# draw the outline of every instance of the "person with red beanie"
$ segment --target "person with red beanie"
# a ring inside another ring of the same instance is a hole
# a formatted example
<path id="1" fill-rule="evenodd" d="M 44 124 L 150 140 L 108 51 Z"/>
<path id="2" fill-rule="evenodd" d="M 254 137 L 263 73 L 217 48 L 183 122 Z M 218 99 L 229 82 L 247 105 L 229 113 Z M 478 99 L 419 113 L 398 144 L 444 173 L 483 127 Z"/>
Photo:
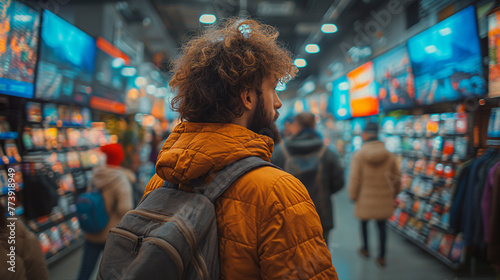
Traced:
<path id="1" fill-rule="evenodd" d="M 133 208 L 132 193 L 132 187 L 131 183 L 135 182 L 135 175 L 130 171 L 120 166 L 124 158 L 124 152 L 121 144 L 115 143 L 102 146 L 99 150 L 106 155 L 106 165 L 99 166 L 94 168 L 93 173 L 92 183 L 101 193 L 104 199 L 106 210 L 109 217 L 109 221 L 105 229 L 99 233 L 86 233 L 85 236 L 84 252 L 79 277 L 80 280 L 86 280 L 90 278 L 99 256 L 104 249 L 105 243 L 109 230 L 117 225 L 126 212 Z"/>

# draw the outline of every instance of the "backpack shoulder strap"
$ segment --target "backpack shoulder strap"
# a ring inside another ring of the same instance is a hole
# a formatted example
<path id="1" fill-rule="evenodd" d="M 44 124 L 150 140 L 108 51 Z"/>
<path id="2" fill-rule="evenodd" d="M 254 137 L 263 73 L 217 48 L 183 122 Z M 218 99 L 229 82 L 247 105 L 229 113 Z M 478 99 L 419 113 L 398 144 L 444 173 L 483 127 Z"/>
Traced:
<path id="1" fill-rule="evenodd" d="M 283 153 L 284 159 L 283 169 L 286 171 L 289 170 L 291 160 L 291 156 L 289 151 L 287 149 L 285 143 L 284 145 L 284 141 L 283 141 L 279 144 Z"/>
<path id="2" fill-rule="evenodd" d="M 251 156 L 237 161 L 233 163 L 226 166 L 223 170 L 219 172 L 215 178 L 210 184 L 205 191 L 204 194 L 213 204 L 219 196 L 235 181 L 240 177 L 250 171 L 259 167 L 266 166 L 276 167 L 274 168 L 280 169 L 280 168 L 271 163 L 261 159 L 261 158 L 255 156 Z"/>

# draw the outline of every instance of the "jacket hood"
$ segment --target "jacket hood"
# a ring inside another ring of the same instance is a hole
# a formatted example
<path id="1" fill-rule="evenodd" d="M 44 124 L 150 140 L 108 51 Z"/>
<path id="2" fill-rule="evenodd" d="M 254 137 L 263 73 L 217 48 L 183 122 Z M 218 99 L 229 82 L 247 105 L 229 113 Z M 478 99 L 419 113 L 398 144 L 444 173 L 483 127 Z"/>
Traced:
<path id="1" fill-rule="evenodd" d="M 176 127 L 165 142 L 159 154 L 156 166 L 156 172 L 158 176 L 167 181 L 176 184 L 188 184 L 193 180 L 221 170 L 227 165 L 240 159 L 251 156 L 257 156 L 269 162 L 273 150 L 274 144 L 273 140 L 266 136 L 255 133 L 242 126 L 231 124 L 209 123 L 199 123 L 183 122 Z"/>
<path id="2" fill-rule="evenodd" d="M 323 145 L 323 141 L 317 132 L 311 129 L 306 129 L 308 130 L 304 130 L 294 137 L 290 138 L 291 139 L 285 141 L 285 145 L 288 151 L 292 154 L 307 154 L 319 150 Z"/>
<path id="3" fill-rule="evenodd" d="M 364 143 L 360 151 L 360 153 L 364 161 L 365 159 L 368 163 L 373 164 L 378 164 L 385 161 L 389 158 L 390 154 L 390 153 L 385 147 L 384 143 L 380 141 L 370 141 L 372 142 L 368 142 Z"/>
<path id="4" fill-rule="evenodd" d="M 104 165 L 93 168 L 93 173 L 92 183 L 97 189 L 101 190 L 110 185 L 115 184 L 124 178 L 131 182 L 135 182 L 135 177 L 131 171 L 124 169 L 120 167 L 105 165 Z"/>

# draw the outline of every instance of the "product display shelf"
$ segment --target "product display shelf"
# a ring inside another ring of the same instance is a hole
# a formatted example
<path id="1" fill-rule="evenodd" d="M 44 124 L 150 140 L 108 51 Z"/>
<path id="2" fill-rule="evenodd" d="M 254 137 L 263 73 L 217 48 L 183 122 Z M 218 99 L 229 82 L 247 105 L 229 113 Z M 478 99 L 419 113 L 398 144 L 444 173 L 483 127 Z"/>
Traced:
<path id="1" fill-rule="evenodd" d="M 71 219 L 76 216 L 76 212 L 71 212 L 59 218 L 52 219 L 47 217 L 47 221 L 46 221 L 42 223 L 37 223 L 36 225 L 36 229 L 30 228 L 34 231 L 32 232 L 38 233 L 43 232 L 49 229 L 54 226 L 58 225 Z"/>
<path id="2" fill-rule="evenodd" d="M 431 248 L 426 244 L 420 241 L 416 240 L 416 239 L 392 224 L 388 222 L 389 228 L 390 228 L 398 233 L 407 239 L 433 256 L 445 264 L 449 267 L 453 269 L 458 269 L 460 266 L 460 264 L 455 263 L 450 260 L 442 255 L 438 252 Z"/>

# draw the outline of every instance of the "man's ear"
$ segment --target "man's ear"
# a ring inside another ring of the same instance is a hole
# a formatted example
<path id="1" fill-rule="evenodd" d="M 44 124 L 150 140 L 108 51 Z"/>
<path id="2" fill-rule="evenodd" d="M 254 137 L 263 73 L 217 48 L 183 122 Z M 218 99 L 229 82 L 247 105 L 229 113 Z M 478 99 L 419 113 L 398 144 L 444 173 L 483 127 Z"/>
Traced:
<path id="1" fill-rule="evenodd" d="M 257 97 L 255 91 L 247 89 L 243 91 L 242 91 L 240 95 L 240 97 L 245 108 L 250 111 L 256 106 Z"/>

